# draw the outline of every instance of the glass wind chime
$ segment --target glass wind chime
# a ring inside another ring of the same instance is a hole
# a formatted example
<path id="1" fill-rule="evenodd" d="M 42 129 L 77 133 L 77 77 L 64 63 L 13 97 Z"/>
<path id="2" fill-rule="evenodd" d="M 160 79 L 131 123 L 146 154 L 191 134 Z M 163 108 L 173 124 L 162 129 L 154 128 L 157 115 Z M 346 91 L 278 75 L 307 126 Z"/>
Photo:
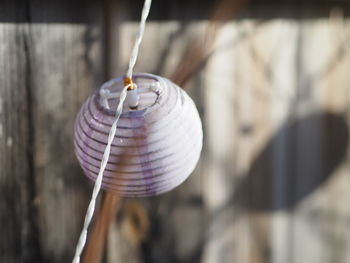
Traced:
<path id="1" fill-rule="evenodd" d="M 129 63 L 129 67 L 126 76 L 110 80 L 104 84 L 86 100 L 77 116 L 75 127 L 74 142 L 76 155 L 86 176 L 95 182 L 91 200 L 86 215 L 82 232 L 78 242 L 75 255 L 72 262 L 79 263 L 81 254 L 86 243 L 87 231 L 95 209 L 96 199 L 101 188 L 128 197 L 137 197 L 152 196 L 167 192 L 181 184 L 193 171 L 198 161 L 202 146 L 202 127 L 198 112 L 191 98 L 180 88 L 168 79 L 155 75 L 143 73 L 133 74 L 133 68 L 136 62 L 139 48 L 143 35 L 146 21 L 150 8 L 151 0 L 145 0 L 138 33 Z"/>

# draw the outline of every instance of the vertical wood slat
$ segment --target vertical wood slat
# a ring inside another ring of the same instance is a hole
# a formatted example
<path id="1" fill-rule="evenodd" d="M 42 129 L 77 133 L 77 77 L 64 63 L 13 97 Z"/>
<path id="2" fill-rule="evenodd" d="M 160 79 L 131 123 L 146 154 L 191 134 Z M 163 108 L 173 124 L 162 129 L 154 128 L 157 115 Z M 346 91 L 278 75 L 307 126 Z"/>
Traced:
<path id="1" fill-rule="evenodd" d="M 9 23 L 0 23 L 0 49 L 2 72 L 0 78 L 0 151 L 0 179 L 1 191 L 4 197 L 0 202 L 1 217 L 0 262 L 67 262 L 71 260 L 79 232 L 81 228 L 89 194 L 89 184 L 82 174 L 73 152 L 73 124 L 78 109 L 89 93 L 102 82 L 103 69 L 101 51 L 103 39 L 102 21 L 99 13 L 103 9 L 95 5 L 94 16 L 84 21 L 85 8 L 90 7 L 89 3 L 79 8 L 82 20 L 75 20 L 66 11 L 63 15 L 59 5 L 47 2 L 38 9 L 37 3 L 30 3 L 16 7 L 14 13 L 24 17 L 12 17 Z M 50 22 L 53 16 L 72 23 Z M 14 7 L 9 3 L 2 3 L 2 7 Z"/>
<path id="2" fill-rule="evenodd" d="M 32 97 L 31 91 L 28 86 L 28 78 L 30 73 L 28 67 L 28 44 L 26 40 L 27 28 L 25 25 L 0 24 L 0 50 L 2 74 L 0 74 L 0 154 L 0 185 L 1 189 L 0 214 L 0 230 L 1 234 L 0 245 L 0 260 L 3 262 L 29 262 L 38 259 L 39 246 L 38 241 L 38 227 L 35 216 L 35 201 L 33 195 L 35 191 L 32 156 L 33 144 L 32 117 L 31 113 Z"/>
<path id="3" fill-rule="evenodd" d="M 89 194 L 88 182 L 82 174 L 81 170 L 76 162 L 73 149 L 72 136 L 75 117 L 82 103 L 97 83 L 94 74 L 94 68 L 88 68 L 92 60 L 98 66 L 94 52 L 95 45 L 100 45 L 99 40 L 88 43 L 83 38 L 93 38 L 94 31 L 99 29 L 82 25 L 36 25 L 31 28 L 32 76 L 32 82 L 35 89 L 34 121 L 35 131 L 35 168 L 37 187 L 37 199 L 40 203 L 39 220 L 43 234 L 41 240 L 45 258 L 54 258 L 57 262 L 66 261 L 71 257 L 80 229 L 86 208 Z"/>
<path id="4" fill-rule="evenodd" d="M 34 122 L 35 128 L 35 168 L 37 187 L 37 198 L 40 203 L 39 222 L 43 234 L 41 238 L 41 245 L 43 249 L 44 257 L 53 262 L 69 261 L 72 256 L 77 239 L 83 220 L 87 205 L 87 200 L 90 190 L 88 181 L 83 175 L 74 155 L 72 139 L 74 121 L 79 108 L 90 92 L 100 84 L 102 71 L 101 62 L 101 33 L 99 25 L 41 25 L 33 26 L 31 32 L 32 69 L 32 82 L 35 89 Z"/>

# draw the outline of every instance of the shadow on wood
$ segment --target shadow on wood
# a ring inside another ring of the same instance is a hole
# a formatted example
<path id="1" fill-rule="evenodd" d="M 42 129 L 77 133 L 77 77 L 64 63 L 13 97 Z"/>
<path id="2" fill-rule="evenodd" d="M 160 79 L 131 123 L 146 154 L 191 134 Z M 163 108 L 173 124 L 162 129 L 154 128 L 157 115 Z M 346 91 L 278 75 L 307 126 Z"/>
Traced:
<path id="1" fill-rule="evenodd" d="M 233 201 L 244 208 L 252 210 L 261 210 L 266 211 L 292 208 L 318 188 L 329 178 L 345 156 L 348 144 L 348 129 L 344 116 L 328 112 L 313 114 L 301 119 L 296 120 L 289 124 L 284 125 L 273 137 L 258 155 L 252 163 L 249 173 L 238 184 L 234 196 Z"/>

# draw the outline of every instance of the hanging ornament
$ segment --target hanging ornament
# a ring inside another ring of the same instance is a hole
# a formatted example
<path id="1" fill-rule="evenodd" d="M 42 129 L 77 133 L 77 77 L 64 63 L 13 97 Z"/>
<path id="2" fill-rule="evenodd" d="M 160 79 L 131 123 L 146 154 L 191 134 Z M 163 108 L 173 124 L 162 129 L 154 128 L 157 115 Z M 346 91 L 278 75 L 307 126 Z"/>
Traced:
<path id="1" fill-rule="evenodd" d="M 183 182 L 191 173 L 197 164 L 202 146 L 202 130 L 200 118 L 193 102 L 185 92 L 169 80 L 161 77 L 149 74 L 133 74 L 133 69 L 136 62 L 145 27 L 146 20 L 150 10 L 151 0 L 145 0 L 138 32 L 132 51 L 126 76 L 111 80 L 91 95 L 83 105 L 76 119 L 74 136 L 75 152 L 82 168 L 87 176 L 95 182 L 90 202 L 86 213 L 83 227 L 76 248 L 72 263 L 79 263 L 86 241 L 88 228 L 91 222 L 95 210 L 97 197 L 101 188 L 118 193 L 123 196 L 153 196 L 169 191 Z"/>
<path id="2" fill-rule="evenodd" d="M 170 80 L 154 75 L 141 73 L 132 76 L 137 88 L 129 89 L 123 111 L 118 122 L 117 132 L 112 141 L 109 158 L 104 173 L 102 181 L 102 187 L 107 190 L 115 192 L 123 196 L 150 196 L 160 194 L 171 190 L 183 182 L 193 171 L 199 158 L 202 146 L 202 127 L 198 112 L 191 98 L 181 89 Z M 98 175 L 104 151 L 108 141 L 108 135 L 115 118 L 115 114 L 121 92 L 124 87 L 124 82 L 122 77 L 107 82 L 97 91 L 92 94 L 83 105 L 76 120 L 74 141 L 76 154 L 84 172 L 91 180 L 95 181 Z"/>

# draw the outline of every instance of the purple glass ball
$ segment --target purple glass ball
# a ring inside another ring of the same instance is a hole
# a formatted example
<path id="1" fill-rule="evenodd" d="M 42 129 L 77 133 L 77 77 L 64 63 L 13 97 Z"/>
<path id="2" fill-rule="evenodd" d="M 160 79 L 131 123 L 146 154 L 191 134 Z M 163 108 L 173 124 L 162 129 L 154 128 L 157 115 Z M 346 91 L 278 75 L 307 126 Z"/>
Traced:
<path id="1" fill-rule="evenodd" d="M 198 112 L 192 100 L 186 93 L 170 80 L 155 75 L 140 73 L 132 77 L 138 88 L 139 103 L 137 109 L 131 109 L 125 102 L 122 114 L 118 122 L 117 131 L 112 143 L 110 154 L 103 178 L 102 187 L 109 191 L 113 191 L 123 196 L 153 196 L 169 191 L 181 184 L 193 171 L 198 161 L 202 147 L 202 127 Z M 107 142 L 109 131 L 114 120 L 120 92 L 123 88 L 123 77 L 119 77 L 106 83 L 89 97 L 80 109 L 75 124 L 74 138 L 75 152 L 81 166 L 86 176 L 95 181 L 98 173 L 102 158 Z"/>

